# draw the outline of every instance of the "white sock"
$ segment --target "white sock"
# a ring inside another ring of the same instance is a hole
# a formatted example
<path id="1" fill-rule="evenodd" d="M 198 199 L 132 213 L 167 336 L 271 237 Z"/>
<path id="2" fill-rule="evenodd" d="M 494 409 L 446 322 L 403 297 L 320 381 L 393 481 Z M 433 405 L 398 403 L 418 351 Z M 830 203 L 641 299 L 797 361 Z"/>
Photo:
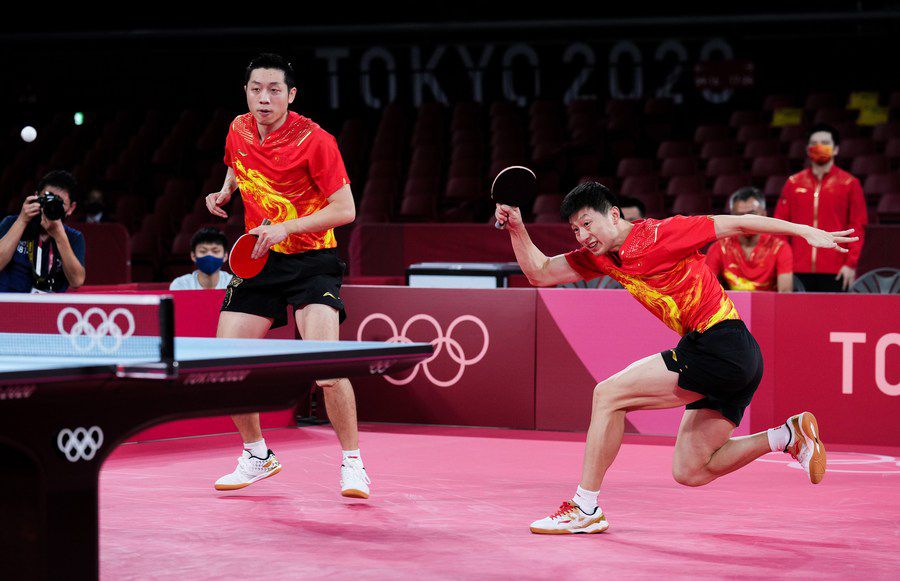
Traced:
<path id="1" fill-rule="evenodd" d="M 244 449 L 248 451 L 252 455 L 258 458 L 265 459 L 268 455 L 268 449 L 264 438 L 260 440 L 255 442 L 244 442 Z"/>
<path id="2" fill-rule="evenodd" d="M 342 463 L 353 462 L 358 462 L 361 466 L 362 464 L 360 449 L 354 450 L 342 450 Z"/>
<path id="3" fill-rule="evenodd" d="M 787 425 L 781 425 L 781 426 L 767 430 L 767 435 L 771 451 L 774 452 L 783 452 L 790 442 L 791 435 Z"/>
<path id="4" fill-rule="evenodd" d="M 593 514 L 598 507 L 598 499 L 599 491 L 589 491 L 584 489 L 579 485 L 572 501 L 586 514 Z"/>

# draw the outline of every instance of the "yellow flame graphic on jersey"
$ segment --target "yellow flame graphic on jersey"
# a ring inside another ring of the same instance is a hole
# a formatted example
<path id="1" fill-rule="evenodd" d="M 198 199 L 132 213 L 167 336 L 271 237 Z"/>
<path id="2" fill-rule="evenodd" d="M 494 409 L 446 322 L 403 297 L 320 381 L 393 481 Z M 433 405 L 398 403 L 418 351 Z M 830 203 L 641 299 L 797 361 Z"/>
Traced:
<path id="1" fill-rule="evenodd" d="M 233 158 L 234 168 L 239 188 L 246 204 L 251 204 L 259 208 L 264 217 L 268 218 L 272 223 L 277 224 L 300 217 L 309 215 L 327 205 L 327 200 L 311 195 L 308 202 L 298 204 L 303 196 L 314 191 L 309 179 L 304 178 L 295 182 L 278 182 L 271 180 L 260 171 L 245 168 L 238 158 Z M 336 243 L 332 229 L 322 233 L 310 233 L 290 236 L 280 243 L 271 248 L 275 251 L 288 254 L 314 249 L 335 247 Z M 255 225 L 248 224 L 248 228 Z"/>
<path id="2" fill-rule="evenodd" d="M 622 284 L 624 288 L 666 325 L 680 335 L 684 334 L 682 310 L 691 310 L 698 305 L 701 300 L 703 288 L 703 280 L 698 278 L 695 283 L 687 286 L 686 292 L 682 293 L 677 303 L 672 293 L 682 285 L 694 270 L 686 264 L 686 260 L 676 265 L 665 274 L 641 278 L 628 275 L 616 269 L 610 269 L 609 275 Z M 701 332 L 723 320 L 740 318 L 732 301 L 723 293 L 718 310 L 708 320 L 700 322 L 695 330 Z M 669 276 L 669 272 L 679 272 L 683 273 L 677 280 L 665 281 L 665 277 Z"/>

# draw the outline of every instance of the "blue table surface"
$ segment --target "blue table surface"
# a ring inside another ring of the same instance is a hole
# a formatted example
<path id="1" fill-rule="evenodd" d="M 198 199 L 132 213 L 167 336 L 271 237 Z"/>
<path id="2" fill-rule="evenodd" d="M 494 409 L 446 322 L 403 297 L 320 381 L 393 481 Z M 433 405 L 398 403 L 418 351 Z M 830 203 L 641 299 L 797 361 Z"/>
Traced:
<path id="1" fill-rule="evenodd" d="M 335 342 L 265 339 L 175 338 L 175 357 L 178 362 L 183 362 L 219 359 L 226 363 L 229 358 L 321 354 L 323 357 L 332 354 L 362 349 L 389 350 L 400 346 L 396 343 L 344 341 Z M 11 356 L 0 353 L 0 373 L 9 372 L 38 371 L 65 368 L 89 367 L 100 365 L 135 364 L 156 362 L 159 358 L 110 356 L 69 356 L 61 357 L 50 355 Z"/>

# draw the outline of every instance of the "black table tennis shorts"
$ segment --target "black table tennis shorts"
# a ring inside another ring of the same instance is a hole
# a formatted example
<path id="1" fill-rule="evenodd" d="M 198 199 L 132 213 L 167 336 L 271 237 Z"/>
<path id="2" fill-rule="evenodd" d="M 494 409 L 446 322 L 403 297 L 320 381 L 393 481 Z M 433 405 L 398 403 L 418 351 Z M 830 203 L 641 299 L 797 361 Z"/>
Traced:
<path id="1" fill-rule="evenodd" d="M 740 424 L 743 415 L 761 381 L 763 373 L 763 360 L 759 345 L 741 320 L 724 320 L 701 333 L 693 332 L 684 335 L 675 348 L 661 353 L 668 369 L 679 374 L 678 385 L 684 389 L 702 394 L 704 398 L 687 405 L 686 409 L 712 409 L 718 411 L 736 426 Z"/>
<path id="2" fill-rule="evenodd" d="M 221 311 L 247 313 L 273 319 L 272 329 L 287 324 L 287 306 L 291 305 L 298 309 L 309 304 L 323 304 L 335 308 L 339 313 L 339 322 L 343 322 L 346 317 L 345 306 L 340 295 L 345 264 L 338 256 L 335 248 L 308 251 L 296 254 L 286 254 L 270 251 L 266 264 L 257 276 L 246 279 L 234 276 L 227 287 Z"/>

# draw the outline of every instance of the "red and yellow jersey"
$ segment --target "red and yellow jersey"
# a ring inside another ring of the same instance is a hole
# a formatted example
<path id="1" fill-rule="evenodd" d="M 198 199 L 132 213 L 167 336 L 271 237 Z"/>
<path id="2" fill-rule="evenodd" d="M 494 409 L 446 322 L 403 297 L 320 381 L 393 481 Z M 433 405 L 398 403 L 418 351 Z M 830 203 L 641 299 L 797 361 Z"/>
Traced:
<path id="1" fill-rule="evenodd" d="M 567 261 L 577 273 L 587 280 L 603 275 L 608 275 L 617 281 L 668 327 L 682 335 L 695 331 L 701 332 L 726 319 L 741 319 L 735 307 L 716 278 L 706 265 L 704 256 L 698 249 L 717 239 L 713 219 L 709 216 L 677 216 L 663 220 L 648 219 L 635 221 L 631 231 L 617 253 L 595 256 L 584 248 L 565 254 Z"/>
<path id="2" fill-rule="evenodd" d="M 711 246 L 707 254 L 707 266 L 718 277 L 724 278 L 730 290 L 758 291 L 777 291 L 777 275 L 793 272 L 793 254 L 790 246 L 778 237 L 762 234 L 748 257 L 742 247 L 738 236 L 732 236 L 719 240 Z"/>
<path id="3" fill-rule="evenodd" d="M 809 167 L 789 177 L 783 189 L 773 217 L 796 223 L 808 225 L 831 232 L 852 228 L 856 231 L 851 235 L 860 237 L 858 241 L 844 245 L 848 250 L 847 254 L 836 250 L 811 247 L 804 238 L 796 236 L 790 238 L 794 259 L 795 272 L 808 273 L 836 273 L 845 265 L 856 269 L 864 241 L 865 227 L 868 221 L 865 197 L 858 179 L 835 165 L 819 181 Z"/>
<path id="4" fill-rule="evenodd" d="M 232 121 L 226 140 L 224 163 L 233 169 L 245 208 L 245 226 L 248 231 L 260 225 L 263 219 L 278 223 L 312 214 L 327 205 L 327 198 L 349 182 L 346 170 L 335 139 L 311 120 L 294 112 L 288 112 L 288 117 L 282 126 L 271 134 L 260 144 L 256 121 L 250 113 L 239 116 Z M 271 248 L 279 253 L 294 254 L 310 250 L 336 247 L 336 240 L 332 229 L 322 232 L 292 235 Z"/>

